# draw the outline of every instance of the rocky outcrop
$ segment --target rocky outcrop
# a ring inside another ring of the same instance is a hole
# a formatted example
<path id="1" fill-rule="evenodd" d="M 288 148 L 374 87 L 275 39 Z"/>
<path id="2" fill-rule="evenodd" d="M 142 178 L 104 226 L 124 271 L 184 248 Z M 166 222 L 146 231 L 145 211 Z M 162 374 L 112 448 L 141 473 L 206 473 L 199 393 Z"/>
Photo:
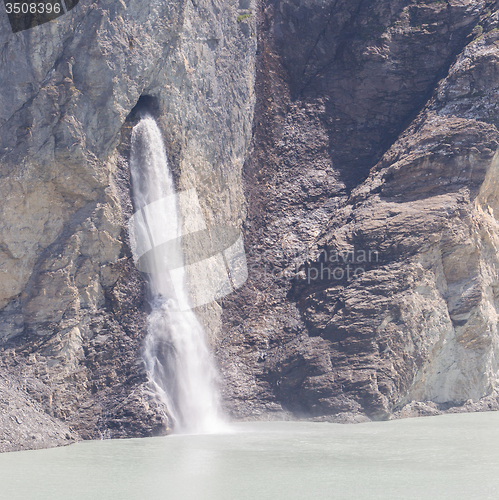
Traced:
<path id="1" fill-rule="evenodd" d="M 284 1 L 264 4 L 260 17 L 254 150 L 244 169 L 249 209 L 245 232 L 252 271 L 244 291 L 225 303 L 225 341 L 220 354 L 227 379 L 226 397 L 232 414 L 238 418 L 298 416 L 323 420 L 354 421 L 363 416 L 378 419 L 446 411 L 497 409 L 497 232 L 495 200 L 498 138 L 496 110 L 497 6 L 494 2 L 340 2 L 295 4 Z"/>
<path id="2" fill-rule="evenodd" d="M 255 42 L 254 20 L 247 5 L 213 1 L 106 1 L 98 3 L 82 0 L 71 12 L 50 23 L 12 35 L 6 15 L 1 17 L 0 44 L 2 55 L 0 121 L 0 192 L 2 196 L 0 232 L 0 370 L 10 382 L 0 386 L 0 401 L 18 400 L 42 421 L 55 428 L 43 438 L 43 446 L 65 442 L 65 429 L 71 439 L 154 435 L 168 432 L 168 411 L 158 403 L 148 389 L 141 354 L 147 311 L 143 279 L 132 263 L 126 221 L 132 213 L 128 165 L 129 134 L 138 105 L 155 114 L 164 135 L 179 189 L 196 188 L 207 221 L 219 219 L 238 225 L 244 214 L 241 169 L 251 135 Z M 2 426 L 1 439 L 10 443 L 4 450 L 39 446 L 26 432 L 12 433 Z M 205 322 L 217 322 L 219 305 L 204 308 Z"/>

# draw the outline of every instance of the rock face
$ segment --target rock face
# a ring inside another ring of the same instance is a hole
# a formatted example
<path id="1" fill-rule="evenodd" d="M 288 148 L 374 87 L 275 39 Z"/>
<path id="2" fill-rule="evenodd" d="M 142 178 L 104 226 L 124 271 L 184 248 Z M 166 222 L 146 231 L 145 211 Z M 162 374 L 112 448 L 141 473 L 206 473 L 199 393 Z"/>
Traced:
<path id="1" fill-rule="evenodd" d="M 205 221 L 243 229 L 250 277 L 242 288 L 219 302 L 197 308 L 218 358 L 225 407 L 233 419 L 303 418 L 347 422 L 436 414 L 441 412 L 497 409 L 499 278 L 499 195 L 497 92 L 499 85 L 499 4 L 483 0 L 372 0 L 225 2 L 217 0 L 127 0 L 123 2 L 81 0 L 71 12 L 50 23 L 12 35 L 6 16 L 0 16 L 1 71 L 0 124 L 0 376 L 0 451 L 59 445 L 79 439 L 158 435 L 169 431 L 168 411 L 150 394 L 141 354 L 148 310 L 143 277 L 133 265 L 126 222 L 132 214 L 128 163 L 131 129 L 141 109 L 153 113 L 161 127 L 178 190 L 196 189 Z"/>
<path id="2" fill-rule="evenodd" d="M 245 226 L 251 273 L 243 291 L 225 302 L 224 330 L 226 335 L 220 355 L 227 380 L 226 398 L 233 417 L 281 418 L 291 416 L 344 422 L 456 411 L 497 409 L 498 227 L 496 201 L 498 155 L 497 104 L 498 26 L 496 2 L 451 1 L 445 2 L 396 1 L 344 2 L 268 2 L 260 10 L 254 149 L 244 169 L 249 210 Z"/>
<path id="3" fill-rule="evenodd" d="M 41 405 L 28 396 L 26 389 L 11 374 L 7 376 L 0 372 L 0 389 L 2 396 L 0 403 L 0 423 L 2 431 L 0 438 L 0 452 L 13 451 L 21 449 L 38 449 L 58 445 L 64 445 L 74 442 L 76 437 L 69 427 L 58 419 L 53 419 L 46 413 Z M 8 395 L 8 399 L 4 396 Z"/>
<path id="4" fill-rule="evenodd" d="M 82 0 L 69 14 L 36 28 L 12 34 L 6 16 L 0 16 L 0 45 L 2 54 L 0 120 L 0 192 L 2 196 L 0 231 L 0 371 L 10 382 L 0 385 L 0 400 L 19 402 L 2 408 L 2 419 L 16 423 L 19 410 L 36 417 L 50 432 L 43 438 L 43 447 L 79 438 L 141 436 L 168 433 L 168 410 L 157 403 L 147 387 L 147 379 L 141 359 L 142 341 L 146 333 L 147 308 L 143 278 L 132 264 L 126 221 L 132 213 L 128 163 L 129 138 L 138 105 L 157 116 L 180 189 L 196 188 L 206 219 L 229 221 L 240 225 L 245 212 L 240 172 L 251 136 L 254 85 L 255 29 L 252 16 L 237 21 L 251 6 L 231 2 L 203 1 L 106 1 L 98 3 Z M 23 430 L 16 433 L 3 425 L 0 434 L 2 450 L 41 446 Z M 206 324 L 218 321 L 220 307 L 216 304 L 203 309 Z"/>

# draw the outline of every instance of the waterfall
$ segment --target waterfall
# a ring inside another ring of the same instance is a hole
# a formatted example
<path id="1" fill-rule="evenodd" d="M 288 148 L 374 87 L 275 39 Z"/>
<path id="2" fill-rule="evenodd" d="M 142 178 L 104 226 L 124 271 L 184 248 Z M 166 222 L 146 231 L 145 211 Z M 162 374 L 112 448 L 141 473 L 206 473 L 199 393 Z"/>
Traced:
<path id="1" fill-rule="evenodd" d="M 135 218 L 135 247 L 150 242 L 151 251 L 147 252 L 148 262 L 148 298 L 151 309 L 147 323 L 147 333 L 143 355 L 151 385 L 160 399 L 165 403 L 172 418 L 175 432 L 192 433 L 205 433 L 223 430 L 224 424 L 220 416 L 218 393 L 216 389 L 216 372 L 211 354 L 207 345 L 204 331 L 192 310 L 188 307 L 189 299 L 185 284 L 180 226 L 176 195 L 160 131 L 154 119 L 147 115 L 132 129 L 131 176 L 135 213 L 145 214 Z M 168 241 L 168 245 L 157 245 Z M 175 272 L 168 272 L 174 268 Z"/>

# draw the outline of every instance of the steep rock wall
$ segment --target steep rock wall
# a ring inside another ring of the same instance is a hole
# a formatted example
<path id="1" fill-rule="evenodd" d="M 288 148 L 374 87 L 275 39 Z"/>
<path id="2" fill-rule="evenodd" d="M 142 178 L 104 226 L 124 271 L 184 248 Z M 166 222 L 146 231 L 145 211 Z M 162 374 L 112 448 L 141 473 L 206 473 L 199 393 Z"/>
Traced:
<path id="1" fill-rule="evenodd" d="M 231 414 L 240 418 L 280 418 L 292 416 L 339 421 L 350 421 L 497 408 L 497 222 L 495 213 L 498 135 L 497 124 L 497 3 L 452 0 L 447 2 L 399 1 L 319 2 L 265 2 L 260 12 L 254 150 L 244 169 L 249 209 L 246 230 L 251 271 L 249 281 L 240 294 L 225 301 L 225 347 L 219 353 L 227 380 L 226 395 Z"/>
<path id="2" fill-rule="evenodd" d="M 147 312 L 143 278 L 133 265 L 125 221 L 132 211 L 126 151 L 132 121 L 125 121 L 141 96 L 151 97 L 180 189 L 196 188 L 207 220 L 219 219 L 241 225 L 244 208 L 240 175 L 252 129 L 255 29 L 251 15 L 238 22 L 236 17 L 248 12 L 251 5 L 213 1 L 159 1 L 95 2 L 82 0 L 69 14 L 36 28 L 12 35 L 5 15 L 0 16 L 0 46 L 2 55 L 0 121 L 0 192 L 2 197 L 0 231 L 0 343 L 2 372 L 12 383 L 0 386 L 2 402 L 13 395 L 8 390 L 23 391 L 17 406 L 2 406 L 0 422 L 14 422 L 34 409 L 57 430 L 41 444 L 28 433 L 38 434 L 35 421 L 16 437 L 3 424 L 0 436 L 1 450 L 51 445 L 77 438 L 140 436 L 167 432 L 168 414 L 148 392 L 140 354 Z M 207 324 L 215 324 L 221 311 L 217 304 L 200 311 Z"/>

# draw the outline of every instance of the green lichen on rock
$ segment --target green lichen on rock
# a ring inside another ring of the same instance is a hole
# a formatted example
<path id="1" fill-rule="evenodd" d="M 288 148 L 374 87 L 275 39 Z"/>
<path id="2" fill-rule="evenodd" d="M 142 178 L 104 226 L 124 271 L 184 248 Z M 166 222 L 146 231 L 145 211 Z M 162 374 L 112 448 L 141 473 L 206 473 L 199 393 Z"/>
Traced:
<path id="1" fill-rule="evenodd" d="M 237 17 L 237 22 L 240 23 L 246 19 L 249 19 L 251 16 L 251 9 L 249 13 L 242 14 Z"/>

